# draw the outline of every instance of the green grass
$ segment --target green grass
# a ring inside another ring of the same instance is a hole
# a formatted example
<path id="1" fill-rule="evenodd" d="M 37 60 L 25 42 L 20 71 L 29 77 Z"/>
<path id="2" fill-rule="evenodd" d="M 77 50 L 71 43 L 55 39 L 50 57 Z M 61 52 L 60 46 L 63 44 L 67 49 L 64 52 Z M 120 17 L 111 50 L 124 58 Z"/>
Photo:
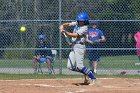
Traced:
<path id="1" fill-rule="evenodd" d="M 17 79 L 54 79 L 58 78 L 56 79 L 61 78 L 80 78 L 84 76 L 80 75 L 64 75 L 60 74 L 62 75 L 59 74 L 55 75 L 41 74 L 6 74 L 0 73 L 0 79 L 6 79 L 4 80 L 10 79 L 14 79 L 12 80 Z"/>
<path id="2" fill-rule="evenodd" d="M 13 67 L 13 68 L 17 67 L 18 68 L 19 67 L 24 68 L 28 68 L 32 66 L 32 60 L 27 60 L 13 59 L 8 59 L 10 60 L 7 59 L 5 60 L 0 60 L 0 65 L 1 69 L 2 67 L 6 68 Z"/>
<path id="3" fill-rule="evenodd" d="M 137 56 L 133 55 L 128 55 L 130 56 L 111 56 L 101 57 L 101 61 L 99 62 L 98 67 L 100 69 L 133 69 L 131 70 L 135 69 L 139 69 L 140 67 L 140 66 L 137 66 L 134 64 L 140 61 L 138 60 Z M 20 68 L 31 68 L 32 66 L 32 60 L 20 59 L 1 59 L 0 62 L 0 67 L 3 68 L 17 68 L 15 67 Z M 55 63 L 54 67 L 57 68 L 59 68 L 60 64 L 58 58 L 57 58 L 55 62 Z M 64 59 L 63 58 L 62 63 L 63 68 L 66 68 L 67 60 L 68 59 Z M 88 60 L 86 59 L 85 58 L 84 64 L 85 66 L 89 66 L 88 64 Z"/>
<path id="4" fill-rule="evenodd" d="M 28 79 L 56 79 L 71 78 L 84 78 L 84 76 L 82 75 L 67 75 L 59 74 L 55 75 L 41 74 L 6 74 L 0 73 L 0 80 L 13 80 Z M 140 75 L 96 75 L 96 78 L 134 78 L 139 79 L 140 77 Z"/>
<path id="5" fill-rule="evenodd" d="M 110 69 L 139 69 L 140 67 L 140 66 L 137 66 L 134 64 L 139 62 L 140 64 L 140 62 L 137 57 L 138 56 L 132 55 L 128 55 L 130 56 L 115 56 L 101 57 L 101 60 L 99 64 L 98 65 L 99 68 Z"/>
<path id="6" fill-rule="evenodd" d="M 134 55 L 130 55 L 128 56 L 111 56 L 101 57 L 101 60 L 99 64 L 98 65 L 98 69 L 119 69 L 117 70 L 122 69 L 127 69 L 134 70 L 138 69 L 139 71 L 140 67 L 140 66 L 135 66 L 135 63 L 139 62 L 138 58 L 136 58 L 138 57 Z M 59 74 L 55 75 L 41 74 L 8 74 L 0 73 L 0 77 L 1 81 L 2 79 L 6 80 L 25 79 L 54 79 L 58 78 L 56 79 L 63 78 L 81 78 L 84 76 L 82 75 L 67 75 Z M 0 62 L 0 68 L 31 68 L 32 66 L 32 60 L 18 59 L 1 59 Z M 97 78 L 140 78 L 140 75 L 122 75 L 118 74 L 120 75 L 96 75 Z M 68 59 L 64 59 L 63 58 L 62 63 L 63 68 L 66 68 L 67 60 Z M 58 57 L 55 62 L 54 68 L 59 68 L 60 64 L 59 65 Z M 88 61 L 86 58 L 84 63 L 87 67 L 88 65 Z"/>

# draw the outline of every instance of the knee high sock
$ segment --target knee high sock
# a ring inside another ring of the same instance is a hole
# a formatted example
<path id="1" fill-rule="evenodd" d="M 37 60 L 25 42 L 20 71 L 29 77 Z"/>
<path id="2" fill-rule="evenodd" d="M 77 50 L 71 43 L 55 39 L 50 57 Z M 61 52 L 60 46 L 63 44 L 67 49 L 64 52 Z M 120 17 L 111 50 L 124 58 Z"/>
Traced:
<path id="1" fill-rule="evenodd" d="M 90 71 L 91 70 L 86 67 L 84 67 L 81 69 L 81 73 L 85 74 L 85 75 L 89 76 L 89 78 L 93 79 L 91 80 L 96 80 L 96 78 L 92 72 Z"/>
<path id="2" fill-rule="evenodd" d="M 96 80 L 96 78 L 92 72 L 90 71 L 91 70 L 86 67 L 83 67 L 80 71 L 80 69 L 77 68 L 79 67 L 73 66 L 73 68 L 71 70 L 73 71 L 80 72 L 86 75 L 93 80 Z"/>

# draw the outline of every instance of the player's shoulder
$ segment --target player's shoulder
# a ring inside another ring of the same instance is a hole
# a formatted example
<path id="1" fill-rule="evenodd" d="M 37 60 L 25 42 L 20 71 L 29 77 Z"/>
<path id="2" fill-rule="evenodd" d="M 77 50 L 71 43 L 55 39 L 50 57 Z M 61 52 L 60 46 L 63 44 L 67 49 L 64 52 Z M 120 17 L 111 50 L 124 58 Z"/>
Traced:
<path id="1" fill-rule="evenodd" d="M 77 25 L 77 22 L 70 22 L 69 24 L 73 26 Z"/>

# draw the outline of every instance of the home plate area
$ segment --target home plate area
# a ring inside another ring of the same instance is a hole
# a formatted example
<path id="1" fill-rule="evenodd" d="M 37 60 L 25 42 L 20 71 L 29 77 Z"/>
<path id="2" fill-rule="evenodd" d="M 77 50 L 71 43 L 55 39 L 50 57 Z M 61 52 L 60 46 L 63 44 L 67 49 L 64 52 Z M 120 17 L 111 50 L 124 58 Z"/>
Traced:
<path id="1" fill-rule="evenodd" d="M 120 78 L 98 78 L 95 85 L 91 86 L 88 85 L 83 83 L 84 79 L 80 78 L 74 78 L 72 79 L 34 79 L 16 80 L 0 80 L 0 93 L 140 93 L 140 79 Z"/>

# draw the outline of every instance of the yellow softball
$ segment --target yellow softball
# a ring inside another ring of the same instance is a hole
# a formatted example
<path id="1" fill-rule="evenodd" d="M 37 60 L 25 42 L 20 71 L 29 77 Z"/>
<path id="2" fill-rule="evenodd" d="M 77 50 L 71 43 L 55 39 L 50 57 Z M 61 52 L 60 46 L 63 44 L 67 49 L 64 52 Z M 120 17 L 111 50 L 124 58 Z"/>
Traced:
<path id="1" fill-rule="evenodd" d="M 26 27 L 24 26 L 23 25 L 20 29 L 21 32 L 26 32 Z"/>

